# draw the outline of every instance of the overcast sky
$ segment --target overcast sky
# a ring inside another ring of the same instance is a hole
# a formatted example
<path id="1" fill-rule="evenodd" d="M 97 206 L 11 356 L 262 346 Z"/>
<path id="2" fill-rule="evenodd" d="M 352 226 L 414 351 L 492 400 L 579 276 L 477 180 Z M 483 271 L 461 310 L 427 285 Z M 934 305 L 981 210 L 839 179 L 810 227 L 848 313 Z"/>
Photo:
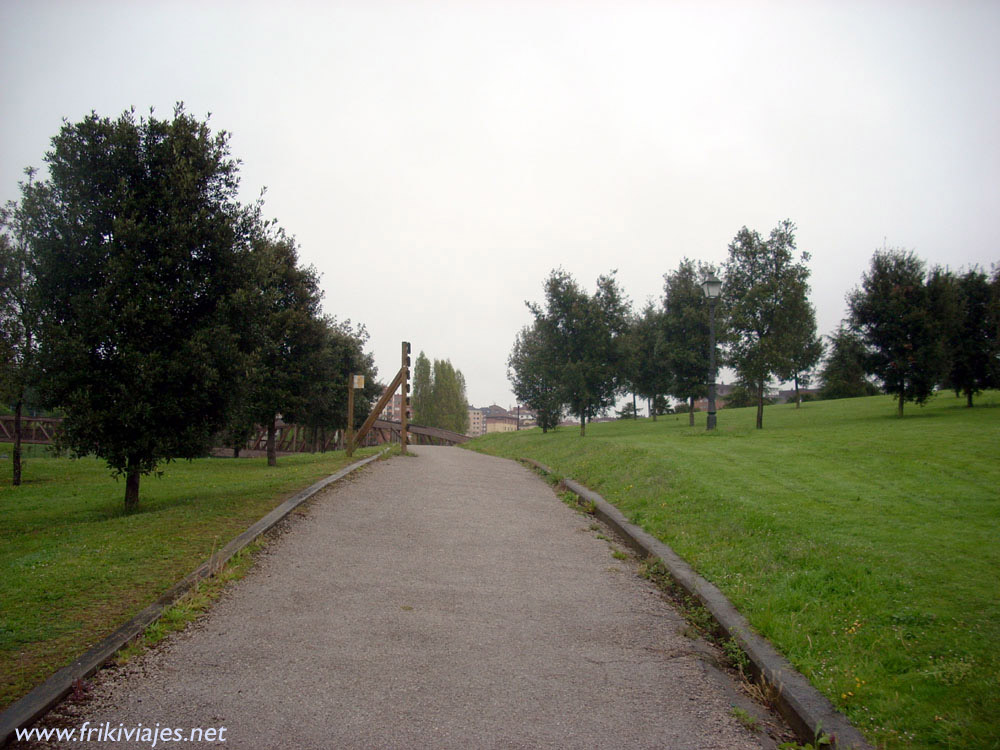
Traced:
<path id="1" fill-rule="evenodd" d="M 428 2 L 113 2 L 0 0 L 0 200 L 15 198 L 23 166 L 39 165 L 63 118 L 76 122 L 92 110 L 113 117 L 130 107 L 168 117 L 175 102 L 232 134 L 231 151 L 242 160 L 242 194 L 249 202 L 266 186 L 266 213 L 299 239 L 302 259 L 321 271 L 325 312 L 367 324 L 382 379 L 395 375 L 401 340 L 464 371 L 473 405 L 512 404 L 505 364 L 516 333 L 531 320 L 523 301 L 541 299 L 543 279 L 560 265 L 592 292 L 597 276 L 612 269 L 637 307 L 662 294 L 662 277 L 685 256 L 722 263 L 729 242 L 744 224 L 766 235 L 784 217 L 797 223 L 799 249 L 811 252 L 812 292 L 821 334 L 831 332 L 845 314 L 845 298 L 882 244 L 911 249 L 930 263 L 990 268 L 1000 257 L 1000 2 L 640 2 L 636 1 Z"/>

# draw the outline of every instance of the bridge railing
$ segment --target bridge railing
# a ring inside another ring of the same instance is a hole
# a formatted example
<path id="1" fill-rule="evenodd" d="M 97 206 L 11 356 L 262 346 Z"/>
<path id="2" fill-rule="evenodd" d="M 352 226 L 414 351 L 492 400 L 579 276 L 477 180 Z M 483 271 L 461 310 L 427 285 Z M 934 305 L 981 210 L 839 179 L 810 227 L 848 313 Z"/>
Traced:
<path id="1" fill-rule="evenodd" d="M 60 418 L 46 418 L 22 416 L 21 421 L 21 442 L 25 444 L 52 444 L 62 421 Z M 15 431 L 14 423 L 16 418 L 12 415 L 2 415 L 0 419 L 0 442 L 13 442 Z"/>
<path id="2" fill-rule="evenodd" d="M 277 452 L 286 453 L 329 451 L 344 449 L 344 435 L 342 430 L 329 430 L 279 422 L 277 437 Z M 22 417 L 22 443 L 47 445 L 53 442 L 63 419 L 57 418 Z M 468 436 L 446 430 L 409 423 L 407 429 L 412 443 L 426 445 L 456 445 L 470 440 Z M 362 444 L 372 446 L 400 442 L 400 422 L 388 420 L 377 419 Z M 14 430 L 14 417 L 10 415 L 0 416 L 0 442 L 13 442 Z M 240 450 L 261 451 L 266 450 L 266 429 L 260 428 Z"/>

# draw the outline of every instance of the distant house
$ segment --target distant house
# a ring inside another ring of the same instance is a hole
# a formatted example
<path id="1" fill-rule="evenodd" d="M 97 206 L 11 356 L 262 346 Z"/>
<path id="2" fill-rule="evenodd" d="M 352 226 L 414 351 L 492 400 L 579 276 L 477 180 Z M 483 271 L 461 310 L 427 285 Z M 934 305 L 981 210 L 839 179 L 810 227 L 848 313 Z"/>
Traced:
<path id="1" fill-rule="evenodd" d="M 484 414 L 482 409 L 470 407 L 468 410 L 469 420 L 469 429 L 467 434 L 472 437 L 476 437 L 486 433 L 486 426 Z"/>
<path id="2" fill-rule="evenodd" d="M 519 421 L 516 415 L 505 415 L 501 416 L 485 416 L 486 433 L 516 431 L 519 427 Z"/>
<path id="3" fill-rule="evenodd" d="M 535 411 L 526 405 L 518 405 L 508 410 L 508 414 L 512 416 L 516 416 L 519 421 L 521 429 L 528 427 L 537 425 L 537 415 Z"/>
<path id="4" fill-rule="evenodd" d="M 380 415 L 380 419 L 391 421 L 401 421 L 402 411 L 402 397 L 400 393 L 395 393 L 386 405 Z M 412 419 L 412 404 L 408 410 L 408 416 Z"/>
<path id="5" fill-rule="evenodd" d="M 716 384 L 716 410 L 724 408 L 726 402 L 726 398 L 734 389 L 734 385 Z M 695 400 L 694 407 L 696 411 L 708 411 L 708 400 L 706 396 L 705 398 Z"/>
<path id="6" fill-rule="evenodd" d="M 774 403 L 794 403 L 795 399 L 795 389 L 779 390 L 774 399 Z M 818 389 L 800 388 L 799 393 L 800 397 L 805 397 L 807 393 L 815 396 L 819 396 L 820 390 Z"/>
<path id="7" fill-rule="evenodd" d="M 497 404 L 493 404 L 482 409 L 484 418 L 493 417 L 503 417 L 510 416 L 510 412 Z"/>

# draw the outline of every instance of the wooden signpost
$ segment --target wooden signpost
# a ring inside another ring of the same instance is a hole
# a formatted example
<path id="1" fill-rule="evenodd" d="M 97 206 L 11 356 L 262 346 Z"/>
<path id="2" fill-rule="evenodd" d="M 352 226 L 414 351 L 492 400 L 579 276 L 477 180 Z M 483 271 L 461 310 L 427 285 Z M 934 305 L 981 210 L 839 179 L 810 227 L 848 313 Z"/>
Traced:
<path id="1" fill-rule="evenodd" d="M 410 342 L 402 342 L 402 357 L 401 368 L 358 431 L 356 436 L 353 435 L 353 392 L 355 387 L 364 388 L 364 376 L 354 375 L 350 376 L 348 387 L 348 420 L 347 437 L 345 446 L 348 458 L 353 456 L 354 446 L 363 439 L 395 393 L 397 388 L 401 388 L 401 444 L 404 454 L 407 448 L 408 440 L 407 435 L 409 394 Z"/>

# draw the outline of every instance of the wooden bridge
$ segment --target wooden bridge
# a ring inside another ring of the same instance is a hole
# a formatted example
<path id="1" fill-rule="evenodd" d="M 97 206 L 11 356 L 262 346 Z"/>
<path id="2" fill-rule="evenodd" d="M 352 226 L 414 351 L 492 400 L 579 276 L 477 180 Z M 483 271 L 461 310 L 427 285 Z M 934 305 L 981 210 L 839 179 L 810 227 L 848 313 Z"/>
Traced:
<path id="1" fill-rule="evenodd" d="M 62 421 L 60 418 L 43 418 L 22 416 L 21 423 L 21 442 L 25 444 L 52 444 L 56 433 Z M 0 442 L 13 442 L 15 430 L 14 425 L 15 419 L 13 415 L 0 416 Z"/>
<path id="2" fill-rule="evenodd" d="M 344 431 L 310 427 L 292 424 L 285 424 L 279 421 L 276 441 L 278 453 L 307 453 L 344 449 Z M 22 417 L 22 444 L 53 444 L 62 419 L 56 418 Z M 468 436 L 442 429 L 408 423 L 407 428 L 410 443 L 425 445 L 455 445 L 470 440 Z M 362 444 L 370 446 L 400 442 L 400 422 L 377 419 Z M 266 449 L 266 430 L 260 427 L 257 432 L 240 450 L 248 450 L 248 456 Z M 0 442 L 13 442 L 14 432 L 14 417 L 10 415 L 0 416 Z M 226 451 L 217 449 L 220 454 Z"/>

